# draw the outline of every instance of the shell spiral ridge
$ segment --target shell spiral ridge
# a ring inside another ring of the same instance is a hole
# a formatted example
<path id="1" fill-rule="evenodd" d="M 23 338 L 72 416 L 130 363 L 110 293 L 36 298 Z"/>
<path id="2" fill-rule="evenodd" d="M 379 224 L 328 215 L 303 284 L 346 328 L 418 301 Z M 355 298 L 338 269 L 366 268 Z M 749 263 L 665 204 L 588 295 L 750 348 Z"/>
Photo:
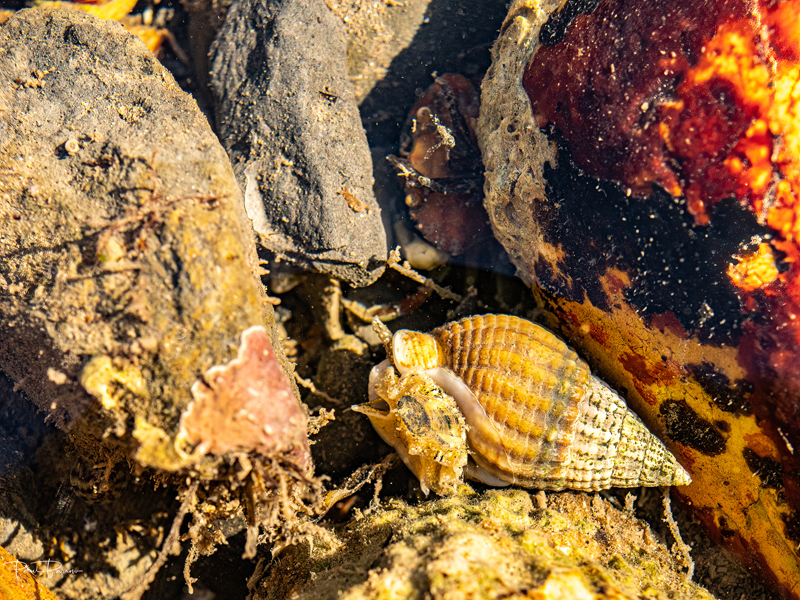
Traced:
<path id="1" fill-rule="evenodd" d="M 384 440 L 388 438 L 401 455 L 413 456 L 413 466 L 407 462 L 427 490 L 454 489 L 452 481 L 462 470 L 442 459 L 457 447 L 461 457 L 468 451 L 471 466 L 465 471 L 472 477 L 496 486 L 503 482 L 541 489 L 599 490 L 607 488 L 690 484 L 691 478 L 658 438 L 653 435 L 613 389 L 592 375 L 587 364 L 554 333 L 529 321 L 509 315 L 482 315 L 451 322 L 427 334 L 405 331 L 395 333 L 392 343 L 392 364 L 400 371 L 395 383 L 374 395 L 373 406 L 388 402 L 390 411 L 381 413 Z M 412 377 L 425 379 L 426 384 L 416 384 L 412 396 L 402 396 L 399 391 Z M 450 477 L 446 486 L 431 480 L 445 465 Z M 462 427 L 456 436 L 447 433 L 450 427 Z M 423 457 L 437 464 L 419 466 Z M 407 427 L 412 417 L 416 420 L 413 428 Z"/>

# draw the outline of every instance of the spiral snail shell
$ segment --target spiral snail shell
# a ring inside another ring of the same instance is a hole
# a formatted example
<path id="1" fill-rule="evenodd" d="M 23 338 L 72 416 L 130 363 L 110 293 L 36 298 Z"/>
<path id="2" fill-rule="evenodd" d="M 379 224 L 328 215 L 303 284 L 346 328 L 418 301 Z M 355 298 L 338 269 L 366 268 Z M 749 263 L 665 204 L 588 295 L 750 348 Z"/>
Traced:
<path id="1" fill-rule="evenodd" d="M 691 478 L 661 442 L 626 405 L 622 398 L 591 373 L 587 364 L 559 338 L 545 328 L 517 317 L 504 315 L 472 316 L 438 328 L 427 334 L 402 329 L 392 336 L 383 325 L 384 336 L 390 358 L 374 367 L 370 375 L 370 402 L 352 408 L 367 415 L 382 438 L 393 447 L 420 481 L 423 492 L 452 493 L 464 476 L 496 486 L 513 484 L 545 490 L 596 490 L 609 488 L 690 484 Z"/>

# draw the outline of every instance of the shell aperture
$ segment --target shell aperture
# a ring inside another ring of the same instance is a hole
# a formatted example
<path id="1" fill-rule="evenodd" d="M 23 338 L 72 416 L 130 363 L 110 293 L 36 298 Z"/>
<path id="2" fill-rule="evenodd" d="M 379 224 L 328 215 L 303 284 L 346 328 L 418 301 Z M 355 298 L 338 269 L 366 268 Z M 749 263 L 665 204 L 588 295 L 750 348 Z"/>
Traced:
<path id="1" fill-rule="evenodd" d="M 431 489 L 439 495 L 455 494 L 456 485 L 463 481 L 463 469 L 467 462 L 466 423 L 453 398 L 445 393 L 423 372 L 411 371 L 400 378 L 388 359 L 372 368 L 369 383 L 370 403 L 351 407 L 354 411 L 363 413 L 368 417 L 381 438 L 397 451 L 403 461 L 420 481 L 421 487 L 425 495 Z"/>
<path id="2" fill-rule="evenodd" d="M 691 478 L 666 448 L 627 407 L 622 397 L 590 373 L 588 365 L 560 339 L 543 327 L 515 316 L 484 314 L 449 323 L 427 334 L 408 331 L 396 331 L 390 344 L 392 358 L 375 367 L 370 377 L 370 403 L 354 409 L 366 414 L 384 440 L 395 448 L 426 489 L 451 494 L 463 475 L 468 451 L 470 459 L 467 476 L 493 485 L 514 483 L 529 488 L 595 490 L 607 488 L 690 484 Z"/>

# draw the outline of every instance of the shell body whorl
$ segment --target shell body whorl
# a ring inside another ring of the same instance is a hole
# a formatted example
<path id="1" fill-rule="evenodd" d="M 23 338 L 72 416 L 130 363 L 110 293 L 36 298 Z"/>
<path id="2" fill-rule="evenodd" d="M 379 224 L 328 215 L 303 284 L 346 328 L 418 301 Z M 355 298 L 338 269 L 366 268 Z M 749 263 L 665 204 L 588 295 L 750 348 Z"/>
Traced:
<path id="1" fill-rule="evenodd" d="M 466 472 L 472 477 L 494 485 L 503 483 L 548 490 L 574 489 L 595 490 L 607 488 L 689 484 L 691 478 L 670 453 L 613 390 L 592 375 L 587 364 L 559 338 L 545 328 L 517 317 L 502 315 L 473 316 L 444 325 L 428 334 L 405 331 L 396 332 L 392 341 L 392 361 L 400 375 L 396 387 L 409 377 L 427 377 L 454 399 L 467 424 L 466 440 L 472 463 Z M 397 411 L 391 444 L 400 451 L 415 444 L 413 436 L 403 434 Z M 372 386 L 373 403 L 385 401 L 385 394 Z M 438 485 L 424 481 L 415 468 L 411 467 L 426 487 L 437 490 Z M 453 419 L 438 419 L 439 425 Z"/>

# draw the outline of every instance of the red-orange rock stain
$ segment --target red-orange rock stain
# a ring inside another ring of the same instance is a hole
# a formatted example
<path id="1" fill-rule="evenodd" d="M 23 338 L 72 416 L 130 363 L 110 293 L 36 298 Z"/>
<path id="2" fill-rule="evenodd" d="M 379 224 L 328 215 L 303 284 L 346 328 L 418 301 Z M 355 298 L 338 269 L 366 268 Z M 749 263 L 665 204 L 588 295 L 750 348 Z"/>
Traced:
<path id="1" fill-rule="evenodd" d="M 609 338 L 608 332 L 602 327 L 593 323 L 589 325 L 590 336 L 596 341 L 607 351 L 611 351 L 611 344 Z"/>
<path id="2" fill-rule="evenodd" d="M 764 288 L 743 294 L 748 309 L 754 314 L 767 315 L 768 318 L 746 322 L 743 327 L 745 333 L 738 347 L 737 361 L 748 372 L 748 378 L 757 384 L 751 401 L 757 414 L 773 423 L 782 424 L 782 431 L 794 448 L 800 447 L 800 355 L 800 281 L 797 273 L 798 267 L 795 262 L 787 272 Z M 800 469 L 800 463 L 795 468 Z M 776 443 L 783 443 L 776 439 Z"/>
<path id="3" fill-rule="evenodd" d="M 800 473 L 800 321 L 800 94 L 800 0 L 715 0 L 711 3 L 620 0 L 602 0 L 593 12 L 575 17 L 559 43 L 536 50 L 522 79 L 539 126 L 554 125 L 578 166 L 595 177 L 620 182 L 633 196 L 648 197 L 657 185 L 676 197 L 683 197 L 696 225 L 714 225 L 714 205 L 731 197 L 751 211 L 758 223 L 774 232 L 737 256 L 731 256 L 723 276 L 738 290 L 743 313 L 751 316 L 742 325 L 737 358 L 755 389 L 750 401 L 756 414 L 785 436 L 796 452 L 782 463 L 785 473 Z M 639 356 L 622 357 L 644 399 L 652 401 L 645 389 L 667 373 L 654 372 Z M 667 313 L 652 320 L 651 324 L 685 338 L 686 334 Z M 772 441 L 782 444 L 776 432 Z M 799 496 L 793 506 L 800 511 Z"/>
<path id="4" fill-rule="evenodd" d="M 766 222 L 789 237 L 799 234 L 798 197 L 800 190 L 800 142 L 796 141 L 800 128 L 797 117 L 800 101 L 792 90 L 798 79 L 800 47 L 799 0 L 753 3 L 742 0 L 718 0 L 711 11 L 704 3 L 677 3 L 661 0 L 644 4 L 630 0 L 606 0 L 592 13 L 575 18 L 561 43 L 538 49 L 527 69 L 523 81 L 540 126 L 553 122 L 569 144 L 577 164 L 598 177 L 620 181 L 636 195 L 648 196 L 656 183 L 674 196 L 684 196 L 698 223 L 708 224 L 710 207 L 731 195 L 746 199 L 756 213 L 766 210 Z"/>
<path id="5" fill-rule="evenodd" d="M 683 174 L 673 169 L 673 157 L 680 149 L 671 146 L 672 136 L 665 143 L 660 112 L 680 101 L 673 89 L 696 61 L 703 45 L 714 36 L 719 23 L 745 17 L 748 5 L 742 0 L 715 1 L 713 10 L 703 3 L 657 0 L 645 4 L 631 0 L 604 0 L 593 13 L 578 16 L 571 23 L 564 39 L 554 46 L 539 48 L 525 72 L 523 84 L 530 97 L 539 125 L 554 123 L 565 138 L 578 165 L 597 177 L 620 181 L 640 197 L 649 195 L 655 182 L 674 195 L 680 195 L 685 184 Z M 698 119 L 714 112 L 731 101 L 730 90 L 723 86 L 689 98 L 692 110 L 681 139 L 673 140 L 707 167 L 715 148 L 729 144 L 747 128 L 748 122 L 735 105 L 725 111 L 732 119 L 719 131 L 716 120 L 706 126 Z"/>
<path id="6" fill-rule="evenodd" d="M 775 446 L 772 441 L 768 437 L 761 433 L 752 433 L 750 434 L 744 434 L 743 437 L 748 447 L 756 453 L 760 457 L 769 457 L 777 461 L 781 458 L 775 454 Z"/>
<path id="7" fill-rule="evenodd" d="M 625 370 L 632 375 L 635 389 L 649 405 L 656 406 L 659 402 L 651 387 L 657 384 L 668 385 L 677 377 L 677 372 L 669 366 L 669 363 L 658 363 L 648 364 L 644 357 L 633 352 L 627 352 L 619 356 L 619 361 Z"/>
<path id="8" fill-rule="evenodd" d="M 669 331 L 679 338 L 682 339 L 688 339 L 688 333 L 673 312 L 669 311 L 653 316 L 650 320 L 650 326 L 664 332 Z"/>
<path id="9" fill-rule="evenodd" d="M 623 291 L 628 285 L 624 280 L 610 272 L 606 272 L 603 276 L 606 282 L 607 289 L 610 295 L 609 301 L 613 302 L 617 302 L 619 298 L 623 296 Z"/>

